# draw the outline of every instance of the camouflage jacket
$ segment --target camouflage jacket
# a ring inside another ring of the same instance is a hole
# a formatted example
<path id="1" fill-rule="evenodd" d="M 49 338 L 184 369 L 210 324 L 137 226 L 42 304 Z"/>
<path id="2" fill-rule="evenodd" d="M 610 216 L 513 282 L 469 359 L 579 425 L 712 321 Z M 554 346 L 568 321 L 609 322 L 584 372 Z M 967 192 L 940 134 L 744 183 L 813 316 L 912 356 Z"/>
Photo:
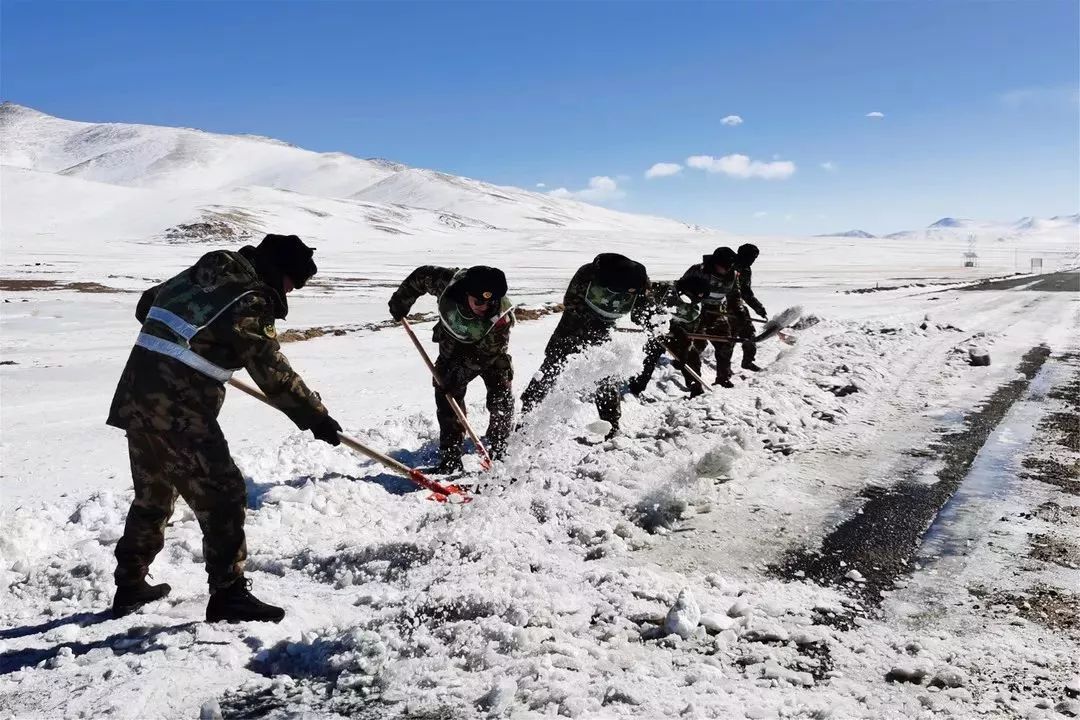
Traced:
<path id="1" fill-rule="evenodd" d="M 472 315 L 468 310 L 446 297 L 446 292 L 462 269 L 427 265 L 415 269 L 401 284 L 391 297 L 390 304 L 406 314 L 421 295 L 430 294 L 439 298 L 438 305 L 440 320 L 433 329 L 433 339 L 439 346 L 439 355 L 449 361 L 462 360 L 487 364 L 508 351 L 510 331 L 514 322 L 510 299 L 503 297 L 500 313 L 506 313 L 503 320 L 495 324 L 475 342 L 467 342 L 455 336 L 447 327 L 454 321 L 449 315 L 454 312 Z"/>
<path id="2" fill-rule="evenodd" d="M 564 307 L 561 318 L 546 347 L 545 353 L 566 354 L 571 347 L 575 350 L 585 345 L 601 343 L 607 339 L 617 321 L 600 316 L 588 303 L 586 293 L 594 278 L 594 265 L 590 262 L 580 267 L 573 276 L 564 295 Z M 632 321 L 638 322 L 632 308 L 630 312 Z M 645 301 L 639 298 L 635 305 Z"/>
<path id="3" fill-rule="evenodd" d="M 735 270 L 728 277 L 722 278 L 713 274 L 708 268 L 709 259 L 706 255 L 701 263 L 691 266 L 682 277 L 698 276 L 708 281 L 710 290 L 709 294 L 702 303 L 702 312 L 697 327 L 697 331 L 711 334 L 732 335 L 729 315 L 745 312 L 739 290 L 739 276 Z"/>
<path id="4" fill-rule="evenodd" d="M 636 304 L 631 314 L 631 319 L 637 324 L 645 328 L 651 333 L 655 333 L 663 319 L 670 319 L 668 331 L 685 331 L 695 325 L 701 314 L 701 302 L 689 302 L 677 291 L 675 281 L 656 281 L 651 284 L 649 291 L 644 298 Z"/>
<path id="5" fill-rule="evenodd" d="M 190 348 L 201 357 L 227 370 L 245 369 L 270 400 L 302 429 L 307 429 L 328 413 L 317 394 L 308 388 L 280 351 L 274 324 L 275 315 L 284 317 L 285 300 L 261 280 L 251 264 L 240 253 L 218 251 L 205 254 L 195 265 L 174 278 L 144 292 L 136 309 L 136 319 L 143 324 L 143 333 L 168 340 L 177 339 L 165 324 L 146 317 L 162 289 L 183 287 L 185 277 L 208 298 L 215 290 L 226 287 L 240 297 L 190 339 Z M 216 419 L 225 396 L 224 384 L 177 360 L 137 345 L 131 352 L 114 395 L 107 424 L 126 430 L 204 434 L 220 431 Z M 197 292 L 191 292 L 187 307 L 196 315 L 214 313 L 198 304 L 209 302 Z"/>
<path id="6" fill-rule="evenodd" d="M 751 267 L 741 267 L 738 271 L 738 275 L 739 279 L 738 286 L 741 298 L 746 304 L 761 316 L 765 316 L 766 313 L 763 305 L 756 297 L 752 288 L 752 271 Z"/>

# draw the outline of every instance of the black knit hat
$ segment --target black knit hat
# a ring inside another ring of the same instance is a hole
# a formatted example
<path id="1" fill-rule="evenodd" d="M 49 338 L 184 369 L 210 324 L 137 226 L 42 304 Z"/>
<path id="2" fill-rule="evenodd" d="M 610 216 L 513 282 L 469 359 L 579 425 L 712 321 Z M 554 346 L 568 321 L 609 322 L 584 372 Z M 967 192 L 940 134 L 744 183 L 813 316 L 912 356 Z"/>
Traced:
<path id="1" fill-rule="evenodd" d="M 599 285 L 611 290 L 620 292 L 643 291 L 648 285 L 649 281 L 646 269 L 642 264 L 616 253 L 601 253 L 595 257 L 593 262 L 594 272 L 594 279 Z"/>
<path id="2" fill-rule="evenodd" d="M 467 269 L 462 276 L 455 284 L 462 299 L 467 295 L 487 301 L 498 301 L 506 295 L 508 288 L 507 281 L 504 273 L 499 269 L 487 266 L 474 266 Z"/>
<path id="3" fill-rule="evenodd" d="M 709 259 L 711 265 L 718 265 L 729 269 L 734 267 L 737 259 L 737 253 L 729 247 L 723 246 L 715 249 Z"/>
<path id="4" fill-rule="evenodd" d="M 287 275 L 291 280 L 295 288 L 302 288 L 306 283 L 317 271 L 317 267 L 312 258 L 315 249 L 305 245 L 297 235 L 289 235 L 267 234 L 260 243 L 257 249 L 264 259 L 276 267 L 283 275 Z"/>
<path id="5" fill-rule="evenodd" d="M 740 266 L 745 267 L 750 267 L 759 256 L 760 252 L 757 246 L 752 244 L 747 243 L 740 246 L 737 251 L 737 256 Z"/>

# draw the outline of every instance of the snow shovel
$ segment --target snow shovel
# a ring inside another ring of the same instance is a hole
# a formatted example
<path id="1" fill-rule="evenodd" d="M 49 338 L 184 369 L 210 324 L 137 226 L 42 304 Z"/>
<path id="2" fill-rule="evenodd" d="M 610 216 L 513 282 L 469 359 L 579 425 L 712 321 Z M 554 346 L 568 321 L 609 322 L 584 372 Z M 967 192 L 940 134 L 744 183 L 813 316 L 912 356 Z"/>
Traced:
<path id="1" fill-rule="evenodd" d="M 785 332 L 788 328 L 799 320 L 802 314 L 802 307 L 793 305 L 765 322 L 760 333 L 754 338 L 753 342 L 760 342 L 775 335 L 782 341 L 788 344 L 794 344 L 794 337 L 790 332 Z"/>
<path id="2" fill-rule="evenodd" d="M 668 353 L 669 354 L 682 365 L 681 370 L 683 370 L 695 380 L 705 390 L 711 393 L 713 391 L 712 387 L 704 382 L 700 375 L 686 365 L 686 361 L 682 359 L 665 343 L 663 346 Z"/>
<path id="3" fill-rule="evenodd" d="M 801 306 L 792 306 L 770 319 L 757 318 L 752 316 L 747 317 L 753 322 L 765 323 L 760 331 L 754 338 L 743 338 L 697 335 L 691 335 L 693 339 L 714 340 L 729 342 L 749 342 L 758 343 L 775 336 L 782 342 L 788 345 L 793 345 L 797 342 L 797 338 L 790 330 L 789 326 L 797 322 L 802 314 Z M 730 317 L 737 317 L 730 313 L 723 313 Z"/>
<path id="4" fill-rule="evenodd" d="M 693 340 L 713 341 L 735 343 L 756 343 L 763 339 L 760 335 L 753 338 L 746 338 L 726 336 L 719 336 L 689 333 L 687 336 Z M 797 336 L 790 332 L 788 328 L 784 328 L 774 333 L 780 341 L 788 345 L 794 345 L 797 341 Z"/>
<path id="5" fill-rule="evenodd" d="M 492 462 L 489 454 L 468 421 L 465 413 L 458 403 L 446 390 L 429 355 L 415 334 L 409 322 L 404 317 L 400 321 L 408 334 L 412 342 L 422 357 L 439 389 L 444 392 L 444 396 L 457 418 L 462 427 L 473 442 L 477 452 L 481 457 L 481 467 L 485 470 L 490 470 Z"/>
<path id="6" fill-rule="evenodd" d="M 746 338 L 727 336 L 710 335 L 706 334 L 688 333 L 687 337 L 693 340 L 698 340 L 724 342 L 736 343 L 751 342 L 755 342 L 755 338 Z"/>
<path id="7" fill-rule="evenodd" d="M 443 485 L 427 477 L 423 473 L 365 445 L 351 436 L 339 432 L 338 436 L 342 443 L 352 450 L 373 460 L 404 476 L 419 486 L 432 492 L 428 499 L 440 502 L 466 503 L 472 500 L 460 487 L 451 484 Z M 228 384 L 267 404 L 272 405 L 269 399 L 256 388 L 234 377 L 229 379 Z"/>

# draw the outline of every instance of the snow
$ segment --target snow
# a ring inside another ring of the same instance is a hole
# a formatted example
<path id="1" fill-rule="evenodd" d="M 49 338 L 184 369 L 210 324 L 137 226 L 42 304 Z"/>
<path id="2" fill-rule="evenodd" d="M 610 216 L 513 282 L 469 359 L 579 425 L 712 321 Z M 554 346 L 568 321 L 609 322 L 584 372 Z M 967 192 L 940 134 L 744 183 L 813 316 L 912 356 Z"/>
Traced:
<path id="1" fill-rule="evenodd" d="M 778 578 L 768 569 L 794 547 L 811 546 L 856 507 L 859 492 L 895 483 L 895 458 L 926 444 L 1014 375 L 1019 356 L 1042 341 L 1059 351 L 1075 345 L 1076 306 L 1069 293 L 952 290 L 963 281 L 1013 270 L 1017 252 L 1075 251 L 1075 224 L 1019 231 L 972 269 L 959 267 L 967 231 L 908 239 L 752 238 L 763 249 L 755 274 L 758 294 L 772 310 L 800 304 L 819 321 L 800 328 L 798 345 L 762 344 L 763 372 L 738 374 L 735 389 L 686 400 L 678 371 L 664 362 L 641 399 L 625 398 L 621 434 L 594 447 L 573 441 L 598 423 L 586 393 L 599 378 L 638 370 L 644 336 L 625 332 L 569 363 L 557 387 L 526 422 L 472 504 L 436 504 L 366 459 L 316 441 L 252 399 L 230 391 L 221 422 L 248 485 L 248 569 L 256 594 L 286 607 L 281 625 L 205 625 L 201 533 L 191 511 L 180 502 L 152 573 L 174 587 L 171 597 L 122 620 L 97 614 L 111 602 L 113 553 L 131 497 L 124 438 L 102 422 L 135 333 L 134 294 L 212 249 L 234 246 L 271 229 L 298 233 L 318 246 L 319 276 L 293 297 L 287 328 L 327 327 L 344 331 L 284 346 L 285 352 L 350 433 L 414 466 L 433 461 L 437 440 L 430 381 L 403 332 L 377 328 L 391 288 L 419 263 L 490 264 L 506 268 L 515 298 L 532 306 L 558 300 L 573 270 L 603 248 L 640 258 L 656 278 L 671 279 L 715 246 L 750 240 L 384 162 L 313 153 L 263 138 L 215 136 L 190 130 L 73 123 L 5 104 L 2 176 L 4 281 L 57 282 L 53 288 L 9 285 L 0 319 L 2 410 L 0 512 L 0 715 L 19 717 L 441 716 L 702 717 L 962 717 L 1052 710 L 1078 672 L 1074 639 L 1007 611 L 980 616 L 967 588 L 994 583 L 1019 592 L 1027 525 L 1017 522 L 1004 537 L 977 529 L 970 556 L 934 561 L 889 595 L 879 615 L 863 613 L 846 589 Z M 517 324 L 512 341 L 518 395 L 537 368 L 557 314 Z M 205 219 L 224 222 L 236 237 L 169 239 L 167 229 Z M 1015 513 L 1051 493 L 986 497 L 985 512 Z M 1033 576 L 1054 587 L 1075 587 L 1080 570 L 1036 568 Z M 967 347 L 993 352 L 994 366 L 968 366 Z M 466 401 L 481 428 L 486 409 L 478 386 Z M 876 284 L 905 287 L 860 295 L 842 291 Z M 97 282 L 113 292 L 79 293 L 74 282 Z M 924 683 L 885 681 L 891 670 Z"/>
<path id="2" fill-rule="evenodd" d="M 679 595 L 675 603 L 668 612 L 663 627 L 666 634 L 675 634 L 684 639 L 690 638 L 694 633 L 701 619 L 701 611 L 692 594 L 687 590 L 683 590 Z"/>

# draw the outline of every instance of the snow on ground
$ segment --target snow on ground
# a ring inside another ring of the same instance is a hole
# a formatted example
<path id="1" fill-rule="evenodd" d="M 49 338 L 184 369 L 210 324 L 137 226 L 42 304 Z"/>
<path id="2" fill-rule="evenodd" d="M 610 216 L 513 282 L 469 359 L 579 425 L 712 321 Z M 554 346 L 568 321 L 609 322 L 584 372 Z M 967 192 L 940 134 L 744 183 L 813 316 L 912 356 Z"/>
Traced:
<path id="1" fill-rule="evenodd" d="M 632 371 L 640 358 L 640 335 L 624 334 L 572 368 L 566 385 L 532 417 L 495 478 L 518 481 L 462 507 L 432 504 L 371 463 L 315 442 L 245 397 L 230 397 L 223 424 L 250 484 L 249 567 L 257 589 L 290 612 L 279 627 L 199 625 L 204 601 L 200 533 L 189 510 L 178 511 L 154 573 L 175 586 L 171 599 L 121 621 L 94 616 L 111 601 L 111 557 L 130 496 L 120 434 L 100 425 L 131 329 L 131 295 L 110 298 L 116 314 L 74 358 L 69 348 L 87 322 L 64 316 L 93 295 L 42 301 L 43 292 L 19 294 L 65 331 L 33 332 L 29 313 L 3 335 L 26 343 L 4 354 L 20 364 L 4 367 L 4 583 L 0 690 L 5 711 L 18 716 L 193 717 L 205 703 L 217 703 L 227 717 L 292 714 L 463 717 L 557 713 L 585 717 L 914 717 L 933 708 L 960 715 L 1031 709 L 1076 671 L 1071 637 L 1007 616 L 987 632 L 965 613 L 944 623 L 866 620 L 850 631 L 817 624 L 828 613 L 854 613 L 842 590 L 772 579 L 763 567 L 791 544 L 810 544 L 865 483 L 889 483 L 872 470 L 1006 379 L 1023 349 L 1041 341 L 1061 342 L 1077 318 L 1068 294 L 950 293 L 948 301 L 963 330 L 919 326 L 930 301 L 905 291 L 866 309 L 869 321 L 839 319 L 855 309 L 808 305 L 822 321 L 800 333 L 800 344 L 762 353 L 770 369 L 728 391 L 685 402 L 672 368 L 664 367 L 646 402 L 627 401 L 623 437 L 593 449 L 572 441 L 594 415 L 576 394 L 601 374 Z M 285 348 L 352 432 L 417 464 L 432 457 L 436 433 L 422 367 L 398 332 L 384 331 L 311 340 Z M 556 318 L 520 324 L 514 338 L 520 385 L 540 363 L 539 351 Z M 886 674 L 904 663 L 964 684 L 940 690 L 883 681 Z M 971 369 L 957 352 L 980 327 L 996 363 Z M 995 667 L 1022 678 L 1001 704 Z M 681 596 L 701 613 L 697 621 L 667 614 Z M 850 383 L 860 392 L 841 397 L 829 391 Z M 469 410 L 482 418 L 482 400 L 474 394 Z M 989 579 L 1000 564 L 988 564 L 976 576 Z M 43 452 L 50 431 L 61 451 Z"/>
<path id="2" fill-rule="evenodd" d="M 102 184 L 99 169 L 59 175 L 51 168 L 30 169 L 56 145 L 26 141 L 3 174 L 2 439 L 0 476 L 0 717 L 415 717 L 772 718 L 1053 717 L 1076 707 L 1064 688 L 1077 673 L 1077 625 L 1053 625 L 1024 604 L 1035 584 L 1067 598 L 1080 584 L 1080 570 L 1035 556 L 1027 533 L 1077 545 L 1073 525 L 1050 522 L 1042 508 L 1075 519 L 1076 494 L 1032 479 L 993 485 L 1010 489 L 977 497 L 938 538 L 962 538 L 965 552 L 943 552 L 933 544 L 877 611 L 858 604 L 859 567 L 837 588 L 779 577 L 769 569 L 794 548 L 815 547 L 838 521 L 858 511 L 861 491 L 897 484 L 909 452 L 928 444 L 1015 375 L 1022 354 L 1045 342 L 1052 359 L 973 466 L 974 487 L 1016 474 L 1015 462 L 1040 448 L 1029 429 L 1061 405 L 1047 389 L 1069 376 L 1062 353 L 1076 350 L 1077 294 L 1023 290 L 957 291 L 959 282 L 1014 269 L 1012 244 L 973 269 L 958 268 L 963 239 L 763 238 L 757 293 L 773 313 L 797 303 L 813 318 L 792 348 L 772 341 L 761 349 L 762 374 L 737 376 L 735 388 L 686 401 L 677 372 L 664 364 L 643 399 L 626 398 L 622 435 L 595 447 L 574 442 L 596 415 L 582 396 L 597 377 L 637 370 L 644 337 L 629 331 L 573 362 L 560 386 L 526 423 L 480 495 L 469 505 L 438 504 L 365 459 L 315 441 L 257 402 L 230 392 L 221 423 L 249 484 L 249 571 L 256 593 L 288 609 L 281 625 L 206 625 L 201 536 L 192 514 L 181 502 L 152 573 L 175 588 L 170 598 L 126 619 L 110 619 L 112 555 L 131 496 L 124 438 L 102 422 L 135 333 L 134 294 L 212 249 L 241 243 L 171 241 L 164 232 L 214 205 L 258 216 L 252 228 L 295 230 L 318 245 L 319 281 L 292 297 L 288 329 L 319 327 L 346 331 L 286 345 L 284 351 L 350 432 L 414 465 L 433 461 L 437 436 L 429 379 L 402 331 L 377 328 L 393 285 L 418 263 L 486 263 L 506 268 L 514 296 L 531 305 L 557 299 L 575 268 L 603 249 L 642 258 L 656 278 L 673 278 L 712 247 L 744 240 L 648 220 L 604 230 L 600 214 L 576 228 L 487 228 L 440 221 L 445 209 L 297 193 L 271 183 L 178 191 Z M 512 338 L 518 394 L 535 371 L 557 315 L 519 323 Z M 1032 251 L 1075 249 L 1075 232 L 1013 238 Z M 990 351 L 990 367 L 968 366 L 967 349 L 977 345 Z M 478 385 L 467 402 L 481 428 L 486 414 Z M 843 292 L 876 285 L 909 287 L 865 293 Z M 375 228 L 392 221 L 409 235 Z"/>

